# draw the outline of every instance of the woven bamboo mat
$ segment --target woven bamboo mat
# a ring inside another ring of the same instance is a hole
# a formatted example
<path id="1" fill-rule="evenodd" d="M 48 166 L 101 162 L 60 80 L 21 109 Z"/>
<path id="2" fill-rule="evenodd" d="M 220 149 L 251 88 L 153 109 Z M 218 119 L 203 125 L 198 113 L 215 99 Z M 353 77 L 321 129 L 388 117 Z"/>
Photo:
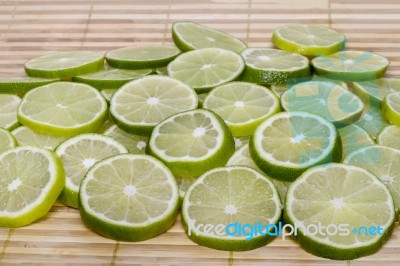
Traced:
<path id="1" fill-rule="evenodd" d="M 290 23 L 317 23 L 329 26 L 344 33 L 348 38 L 348 49 L 366 50 L 376 52 L 390 59 L 391 63 L 387 76 L 400 76 L 400 1 L 396 0 L 347 0 L 265 0 L 210 0 L 206 1 L 184 0 L 151 1 L 147 0 L 130 1 L 118 0 L 66 0 L 62 1 L 38 0 L 0 1 L 0 74 L 18 74 L 23 72 L 23 64 L 27 59 L 54 51 L 77 50 L 83 49 L 105 51 L 138 43 L 171 43 L 171 23 L 177 20 L 192 20 L 230 33 L 242 39 L 254 47 L 271 47 L 270 38 L 274 27 Z M 156 238 L 140 243 L 121 243 L 98 236 L 84 227 L 76 210 L 57 204 L 46 217 L 27 227 L 15 229 L 0 229 L 0 265 L 31 263 L 45 265 L 63 264 L 86 265 L 278 265 L 400 265 L 400 231 L 397 225 L 391 238 L 377 254 L 350 262 L 325 260 L 306 253 L 294 241 L 277 239 L 265 247 L 249 252 L 222 252 L 198 246 L 187 239 L 179 221 L 166 233 Z"/>

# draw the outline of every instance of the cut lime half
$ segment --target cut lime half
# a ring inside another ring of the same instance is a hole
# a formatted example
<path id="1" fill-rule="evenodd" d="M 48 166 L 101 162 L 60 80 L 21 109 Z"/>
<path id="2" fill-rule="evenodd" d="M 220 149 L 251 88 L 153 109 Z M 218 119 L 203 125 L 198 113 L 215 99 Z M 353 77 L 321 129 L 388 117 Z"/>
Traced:
<path id="1" fill-rule="evenodd" d="M 19 125 L 18 121 L 17 114 L 18 105 L 20 104 L 21 100 L 18 96 L 14 95 L 6 94 L 0 94 L 0 127 L 9 130 L 11 130 L 15 128 Z"/>

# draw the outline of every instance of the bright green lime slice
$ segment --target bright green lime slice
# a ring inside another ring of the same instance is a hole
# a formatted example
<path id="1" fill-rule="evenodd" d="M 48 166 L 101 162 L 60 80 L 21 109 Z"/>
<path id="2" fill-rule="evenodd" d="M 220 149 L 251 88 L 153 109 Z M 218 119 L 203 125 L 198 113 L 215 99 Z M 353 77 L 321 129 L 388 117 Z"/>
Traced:
<path id="1" fill-rule="evenodd" d="M 363 129 L 355 124 L 352 124 L 345 127 L 339 128 L 338 131 L 341 139 L 342 149 L 342 159 L 343 159 L 353 152 L 357 150 L 365 147 L 374 145 L 375 143 L 371 136 Z"/>
<path id="2" fill-rule="evenodd" d="M 0 129 L 0 154 L 12 148 L 15 148 L 17 145 L 17 143 L 11 132 L 5 129 L 1 128 Z"/>
<path id="3" fill-rule="evenodd" d="M 386 127 L 381 131 L 377 137 L 377 143 L 380 145 L 386 146 L 398 149 L 400 150 L 400 127 L 394 126 L 395 125 L 391 125 Z"/>
<path id="4" fill-rule="evenodd" d="M 385 96 L 391 93 L 395 92 L 400 91 L 400 79 L 390 78 L 383 78 L 375 80 L 360 82 L 353 82 L 353 90 L 355 94 L 356 94 L 365 102 L 375 106 L 376 107 L 380 106 Z"/>
<path id="5" fill-rule="evenodd" d="M 5 128 L 3 129 L 11 130 L 15 128 L 19 125 L 18 121 L 17 114 L 18 105 L 20 104 L 21 100 L 18 96 L 14 95 L 6 94 L 0 94 L 0 128 Z"/>
<path id="6" fill-rule="evenodd" d="M 53 150 L 62 142 L 67 139 L 67 137 L 61 136 L 56 136 L 38 133 L 25 126 L 20 126 L 12 131 L 12 133 L 16 140 L 19 146 L 32 146 Z"/>
<path id="7" fill-rule="evenodd" d="M 384 116 L 390 123 L 400 127 L 400 91 L 388 94 L 384 99 L 382 106 L 382 112 Z"/>
<path id="8" fill-rule="evenodd" d="M 130 153 L 137 154 L 144 154 L 147 144 L 149 137 L 147 136 L 143 136 L 131 134 L 121 129 L 117 126 L 113 125 L 103 133 L 105 135 L 113 138 L 122 144 L 128 149 Z"/>
<path id="9" fill-rule="evenodd" d="M 25 93 L 30 90 L 34 88 L 48 84 L 57 81 L 57 79 L 48 79 L 38 78 L 26 76 L 12 77 L 4 76 L 0 76 L 0 93 L 6 93 L 10 94 Z"/>
<path id="10" fill-rule="evenodd" d="M 381 110 L 378 108 L 373 106 L 369 106 L 365 105 L 364 112 L 360 119 L 355 124 L 359 126 L 365 130 L 373 139 L 375 139 L 379 133 L 384 127 L 388 125 L 387 121 L 382 114 Z"/>

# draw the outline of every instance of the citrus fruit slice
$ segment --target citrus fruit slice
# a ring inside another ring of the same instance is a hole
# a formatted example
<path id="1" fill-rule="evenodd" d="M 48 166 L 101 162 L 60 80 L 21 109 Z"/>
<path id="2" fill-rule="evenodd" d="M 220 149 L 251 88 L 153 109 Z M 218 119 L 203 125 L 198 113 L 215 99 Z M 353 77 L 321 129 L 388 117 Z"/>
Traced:
<path id="1" fill-rule="evenodd" d="M 177 56 L 182 52 L 175 46 L 167 45 L 154 44 L 152 45 L 146 44 L 144 45 L 140 45 L 122 48 L 114 50 L 108 52 L 105 57 L 108 64 L 113 67 L 117 68 L 128 69 L 152 69 L 164 67 Z"/>
<path id="2" fill-rule="evenodd" d="M 101 94 L 107 102 L 109 104 L 111 100 L 111 99 L 114 94 L 118 89 L 104 89 L 100 91 Z"/>
<path id="3" fill-rule="evenodd" d="M 79 203 L 82 220 L 89 228 L 102 235 L 114 239 L 124 241 L 141 241 L 151 238 L 167 231 L 175 222 L 178 211 L 178 205 L 179 197 L 176 183 L 170 170 L 157 160 L 147 155 L 140 155 L 124 154 L 111 157 L 95 164 L 89 171 L 81 183 L 79 194 Z"/>
<path id="4" fill-rule="evenodd" d="M 264 48 L 247 48 L 241 52 L 241 56 L 244 58 L 246 66 L 240 80 L 261 84 L 286 84 L 291 79 L 307 76 L 311 75 L 311 70 L 308 58 L 298 54 L 291 53 L 276 49 Z"/>
<path id="5" fill-rule="evenodd" d="M 377 251 L 390 236 L 394 226 L 395 216 L 395 210 L 392 197 L 388 188 L 373 174 L 359 167 L 341 164 L 329 164 L 310 169 L 305 172 L 290 186 L 286 197 L 284 218 L 285 222 L 297 228 L 297 238 L 301 246 L 307 251 L 315 255 L 336 260 L 349 260 L 372 254 Z"/>
<path id="6" fill-rule="evenodd" d="M 205 48 L 209 48 L 213 47 L 226 49 L 238 53 L 242 50 L 247 47 L 245 43 L 229 34 L 204 26 L 191 22 L 174 22 L 172 29 L 172 36 L 175 44 L 179 49 L 183 51 L 187 51 Z"/>
<path id="7" fill-rule="evenodd" d="M 64 184 L 64 173 L 61 161 L 57 158 L 53 152 L 44 149 L 33 147 L 19 147 L 6 151 L 0 155 L 0 227 L 19 227 L 27 225 L 46 215 L 55 202 L 63 188 Z"/>
<path id="8" fill-rule="evenodd" d="M 154 129 L 151 135 L 147 148 L 147 152 L 164 162 L 171 170 L 175 176 L 182 177 L 198 177 L 208 170 L 216 167 L 225 165 L 228 160 L 233 153 L 235 148 L 233 138 L 228 128 L 220 117 L 208 110 L 204 109 L 196 109 L 173 115 L 159 123 Z"/>
<path id="9" fill-rule="evenodd" d="M 103 133 L 105 135 L 113 138 L 122 144 L 127 148 L 130 153 L 137 154 L 144 154 L 147 144 L 149 137 L 147 136 L 142 136 L 128 133 L 121 129 L 117 126 L 113 125 Z"/>
<path id="10" fill-rule="evenodd" d="M 241 56 L 231 51 L 218 48 L 206 48 L 184 53 L 179 56 L 168 65 L 168 75 L 185 83 L 196 90 L 199 93 L 206 92 L 215 87 L 236 79 L 242 72 L 245 66 L 244 61 Z"/>
<path id="11" fill-rule="evenodd" d="M 359 126 L 365 130 L 373 139 L 377 139 L 376 138 L 379 133 L 385 126 L 389 125 L 387 121 L 384 117 L 380 109 L 371 105 L 370 107 L 366 105 L 364 109 L 364 112 L 361 117 L 355 124 Z"/>
<path id="12" fill-rule="evenodd" d="M 343 51 L 326 56 L 316 57 L 311 62 L 317 75 L 321 75 L 328 78 L 344 81 L 361 81 L 377 79 L 383 76 L 389 65 L 389 61 L 384 57 L 370 52 L 356 51 Z"/>
<path id="13" fill-rule="evenodd" d="M 90 168 L 97 162 L 112 156 L 123 153 L 128 153 L 128 150 L 121 144 L 115 140 L 113 138 L 98 134 L 81 134 L 81 135 L 71 138 L 63 142 L 56 148 L 55 152 L 62 162 L 64 167 L 66 180 L 64 189 L 60 195 L 59 199 L 65 204 L 71 207 L 78 208 L 78 195 L 80 183 Z"/>
<path id="14" fill-rule="evenodd" d="M 353 152 L 357 150 L 365 147 L 374 145 L 375 143 L 371 136 L 363 129 L 355 124 L 352 124 L 345 127 L 339 128 L 338 131 L 341 139 L 342 149 L 342 159 L 343 159 Z"/>
<path id="15" fill-rule="evenodd" d="M 200 93 L 202 94 L 197 94 L 198 102 L 198 108 L 202 108 L 203 107 L 203 103 L 208 94 L 209 93 Z"/>
<path id="16" fill-rule="evenodd" d="M 375 106 L 376 107 L 380 107 L 383 100 L 385 96 L 391 93 L 400 91 L 400 79 L 392 78 L 383 78 L 375 80 L 360 82 L 353 82 L 353 92 L 356 94 L 365 102 Z"/>
<path id="17" fill-rule="evenodd" d="M 15 139 L 12 134 L 8 130 L 1 128 L 0 129 L 0 154 L 12 148 L 15 148 L 17 145 L 17 143 Z"/>
<path id="18" fill-rule="evenodd" d="M 249 136 L 253 134 L 258 125 L 271 115 L 280 111 L 280 107 L 278 99 L 274 96 L 272 92 L 265 88 L 265 87 L 246 82 L 232 82 L 217 87 L 210 91 L 204 101 L 203 108 L 210 109 L 222 117 L 234 136 L 237 137 Z"/>
<path id="19" fill-rule="evenodd" d="M 281 218 L 282 208 L 278 193 L 274 184 L 266 177 L 257 171 L 248 167 L 238 166 L 232 166 L 213 169 L 205 173 L 192 184 L 185 195 L 182 207 L 182 221 L 187 235 L 194 242 L 200 245 L 220 250 L 237 251 L 251 250 L 265 245 L 273 239 L 270 233 L 271 225 L 276 225 Z M 263 230 L 256 232 L 250 229 L 256 226 L 263 226 Z M 235 227 L 244 225 L 248 226 L 239 232 Z"/>
<path id="20" fill-rule="evenodd" d="M 21 100 L 18 96 L 14 95 L 6 94 L 0 94 L 0 127 L 9 130 L 11 130 L 15 128 L 19 125 L 18 121 L 17 114 L 18 105 L 20 104 Z"/>
<path id="21" fill-rule="evenodd" d="M 234 137 L 235 147 L 236 150 L 249 143 L 250 139 L 250 137 Z"/>
<path id="22" fill-rule="evenodd" d="M 363 112 L 364 106 L 363 102 L 355 95 L 349 91 L 332 82 L 312 81 L 308 82 L 300 83 L 293 86 L 281 96 L 281 104 L 283 109 L 287 111 L 303 111 L 319 115 L 333 123 L 338 127 L 342 127 L 358 120 L 361 116 Z"/>
<path id="23" fill-rule="evenodd" d="M 12 77 L 4 76 L 0 76 L 0 93 L 8 93 L 10 94 L 25 93 L 33 88 L 41 86 L 57 81 L 57 79 L 48 79 L 38 78 L 26 76 Z"/>
<path id="24" fill-rule="evenodd" d="M 276 47 L 289 52 L 293 52 L 308 56 L 328 55 L 344 49 L 346 40 L 345 36 L 331 29 L 321 25 L 307 24 L 291 24 L 275 29 L 272 38 L 272 42 Z"/>
<path id="25" fill-rule="evenodd" d="M 182 205 L 183 199 L 185 194 L 189 187 L 193 184 L 196 179 L 197 178 L 183 177 L 177 177 L 175 178 L 178 186 L 180 201 L 180 206 Z"/>
<path id="26" fill-rule="evenodd" d="M 385 118 L 391 123 L 395 125 L 400 127 L 400 91 L 388 94 L 384 99 L 382 106 L 382 112 Z"/>
<path id="27" fill-rule="evenodd" d="M 377 137 L 377 143 L 380 145 L 386 146 L 398 149 L 400 150 L 400 128 L 396 126 L 392 125 L 388 126 L 386 126 L 379 134 Z"/>
<path id="28" fill-rule="evenodd" d="M 152 75 L 127 83 L 116 92 L 113 96 L 110 103 L 110 112 L 113 119 L 116 124 L 123 129 L 128 132 L 141 135 L 149 135 L 157 123 L 174 114 L 191 109 L 197 108 L 198 102 L 196 92 L 188 86 L 181 82 L 172 78 L 164 76 Z"/>
<path id="29" fill-rule="evenodd" d="M 94 132 L 102 125 L 106 118 L 107 114 L 107 103 L 98 91 L 89 85 L 69 82 L 57 82 L 36 88 L 28 92 L 23 98 L 18 108 L 18 119 L 24 125 L 40 133 L 63 136 L 70 136 L 88 132 Z"/>
<path id="30" fill-rule="evenodd" d="M 250 142 L 250 148 L 251 156 L 259 168 L 271 177 L 284 181 L 294 181 L 299 175 L 310 167 L 340 159 L 341 153 L 340 141 L 338 133 L 334 125 L 321 117 L 313 114 L 302 112 L 283 112 L 274 115 L 265 120 L 256 130 Z"/>
<path id="31" fill-rule="evenodd" d="M 67 137 L 61 136 L 56 136 L 39 133 L 36 132 L 29 128 L 24 126 L 20 126 L 12 131 L 12 134 L 15 138 L 19 146 L 33 146 L 46 149 L 53 150 L 62 142 L 67 139 Z"/>
<path id="32" fill-rule="evenodd" d="M 86 51 L 69 51 L 63 52 L 54 53 L 38 57 L 30 60 L 25 63 L 25 70 L 28 75 L 33 77 L 50 78 L 68 78 L 88 73 L 95 72 L 103 68 L 104 58 L 102 54 L 96 52 Z"/>

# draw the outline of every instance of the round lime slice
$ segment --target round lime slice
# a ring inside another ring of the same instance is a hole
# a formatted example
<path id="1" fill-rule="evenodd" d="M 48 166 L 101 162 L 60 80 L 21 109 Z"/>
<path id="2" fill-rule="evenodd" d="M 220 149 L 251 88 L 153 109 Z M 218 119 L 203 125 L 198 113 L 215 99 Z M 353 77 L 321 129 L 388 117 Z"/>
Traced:
<path id="1" fill-rule="evenodd" d="M 57 81 L 57 79 L 47 79 L 31 77 L 27 76 L 13 77 L 4 76 L 0 76 L 0 93 L 6 93 L 10 94 L 25 93 L 30 90 L 34 88 L 48 84 Z"/>
<path id="2" fill-rule="evenodd" d="M 46 134 L 38 133 L 29 128 L 24 126 L 20 126 L 12 131 L 12 133 L 16 140 L 19 146 L 32 146 L 53 150 L 62 142 L 68 138 L 69 137 L 59 136 L 55 136 Z"/>
<path id="3" fill-rule="evenodd" d="M 375 145 L 375 143 L 371 136 L 363 129 L 355 124 L 352 124 L 345 127 L 339 128 L 338 131 L 340 136 L 342 147 L 342 159 L 346 158 L 348 155 L 357 150 L 365 147 Z"/>
<path id="4" fill-rule="evenodd" d="M 391 123 L 395 125 L 400 127 L 400 91 L 388 94 L 384 99 L 382 106 L 382 112 L 385 118 Z"/>
<path id="5" fill-rule="evenodd" d="M 383 115 L 380 109 L 371 105 L 370 107 L 366 105 L 364 109 L 364 112 L 361 117 L 355 124 L 359 126 L 363 129 L 374 139 L 376 138 L 379 133 L 384 127 L 388 125 L 387 121 Z"/>
<path id="6" fill-rule="evenodd" d="M 17 115 L 17 110 L 21 100 L 18 96 L 14 95 L 6 94 L 0 94 L 0 127 L 9 130 L 11 130 L 15 128 L 19 125 Z"/>
<path id="7" fill-rule="evenodd" d="M 383 78 L 375 80 L 360 82 L 353 82 L 353 92 L 359 96 L 364 102 L 369 103 L 374 106 L 379 108 L 385 96 L 391 93 L 400 91 L 400 79 L 392 78 Z"/>
<path id="8" fill-rule="evenodd" d="M 377 137 L 377 143 L 380 145 L 386 146 L 398 149 L 400 150 L 400 127 L 395 126 L 393 125 L 389 125 L 391 126 L 386 126 L 379 134 Z"/>

